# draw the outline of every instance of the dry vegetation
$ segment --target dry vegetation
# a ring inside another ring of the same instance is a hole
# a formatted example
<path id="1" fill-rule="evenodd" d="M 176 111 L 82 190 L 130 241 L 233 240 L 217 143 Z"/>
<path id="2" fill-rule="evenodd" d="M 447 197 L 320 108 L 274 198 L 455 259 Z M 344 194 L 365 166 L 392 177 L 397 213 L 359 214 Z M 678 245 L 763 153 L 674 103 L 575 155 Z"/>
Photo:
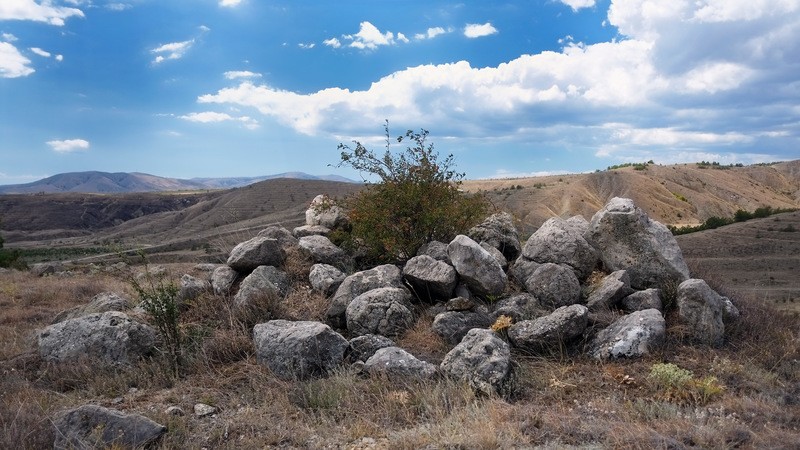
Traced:
<path id="1" fill-rule="evenodd" d="M 679 327 L 670 327 L 667 347 L 642 360 L 599 363 L 584 356 L 582 342 L 544 359 L 516 355 L 518 363 L 508 398 L 479 398 L 465 384 L 444 379 L 402 382 L 368 378 L 346 366 L 329 378 L 305 381 L 281 381 L 256 362 L 249 329 L 232 315 L 229 298 L 206 295 L 193 302 L 182 315 L 182 328 L 188 340 L 181 376 L 175 379 L 161 360 L 144 361 L 133 367 L 99 369 L 88 362 L 58 367 L 41 361 L 33 350 L 33 332 L 47 324 L 59 311 L 83 303 L 102 290 L 131 294 L 130 288 L 116 276 L 79 274 L 66 278 L 36 278 L 25 272 L 0 273 L 0 306 L 3 310 L 0 401 L 0 448 L 51 448 L 54 436 L 49 418 L 59 410 L 88 402 L 145 415 L 169 427 L 159 448 L 506 448 L 538 445 L 553 448 L 576 445 L 622 448 L 792 448 L 800 441 L 800 335 L 797 320 L 775 311 L 760 298 L 734 297 L 744 316 L 729 332 L 725 347 L 717 350 L 689 346 L 681 342 Z M 327 300 L 310 292 L 299 275 L 290 294 L 268 312 L 276 317 L 320 318 Z M 430 329 L 431 317 L 421 314 L 417 325 L 397 341 L 417 356 L 438 363 L 448 348 Z M 649 376 L 654 365 L 667 362 L 691 371 L 697 380 L 714 377 L 721 391 L 689 385 L 670 390 Z M 220 408 L 214 417 L 197 418 L 192 414 L 193 404 L 200 402 Z M 175 404 L 188 413 L 184 416 L 166 415 L 166 408 Z M 193 273 L 191 265 L 170 267 L 172 274 Z M 300 264 L 291 269 L 296 276 L 304 273 Z"/>

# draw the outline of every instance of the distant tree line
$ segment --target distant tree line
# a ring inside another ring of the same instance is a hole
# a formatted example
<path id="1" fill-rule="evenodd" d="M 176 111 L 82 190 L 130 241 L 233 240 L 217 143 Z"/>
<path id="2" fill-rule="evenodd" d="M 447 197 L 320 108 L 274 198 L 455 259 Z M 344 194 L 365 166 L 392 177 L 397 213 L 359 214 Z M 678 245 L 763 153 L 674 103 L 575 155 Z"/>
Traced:
<path id="1" fill-rule="evenodd" d="M 713 216 L 708 218 L 705 222 L 696 226 L 690 226 L 676 227 L 669 224 L 668 227 L 673 235 L 679 235 L 717 228 L 739 222 L 744 222 L 751 219 L 768 217 L 775 214 L 798 211 L 796 208 L 774 208 L 767 206 L 758 208 L 752 212 L 746 211 L 741 209 L 737 210 L 732 218 L 725 218 Z"/>
<path id="2" fill-rule="evenodd" d="M 701 161 L 695 164 L 701 169 L 712 168 L 712 169 L 725 170 L 735 167 L 745 167 L 742 163 L 731 164 L 727 165 L 722 165 L 718 162 Z"/>

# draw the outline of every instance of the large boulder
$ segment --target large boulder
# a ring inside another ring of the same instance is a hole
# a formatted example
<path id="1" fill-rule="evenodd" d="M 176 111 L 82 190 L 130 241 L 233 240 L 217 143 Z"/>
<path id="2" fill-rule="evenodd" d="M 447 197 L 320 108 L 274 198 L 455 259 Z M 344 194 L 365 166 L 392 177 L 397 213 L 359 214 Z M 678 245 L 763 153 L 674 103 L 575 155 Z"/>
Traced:
<path id="1" fill-rule="evenodd" d="M 451 298 L 458 281 L 456 271 L 452 266 L 445 262 L 437 260 L 430 256 L 424 255 L 414 257 L 407 261 L 403 269 L 403 275 L 418 298 L 427 300 L 432 299 L 447 299 Z"/>
<path id="2" fill-rule="evenodd" d="M 371 375 L 376 376 L 384 376 L 390 379 L 417 378 L 431 378 L 436 374 L 437 368 L 432 364 L 418 359 L 414 356 L 401 348 L 397 347 L 387 347 L 377 350 L 365 363 L 364 370 Z"/>
<path id="3" fill-rule="evenodd" d="M 417 252 L 417 256 L 427 255 L 439 261 L 443 261 L 449 264 L 451 263 L 448 254 L 447 248 L 447 244 L 439 241 L 430 241 L 419 248 Z"/>
<path id="4" fill-rule="evenodd" d="M 318 263 L 313 265 L 309 273 L 309 281 L 313 289 L 327 296 L 333 294 L 347 276 L 339 269 L 331 265 Z"/>
<path id="5" fill-rule="evenodd" d="M 456 271 L 461 278 L 469 287 L 472 292 L 484 296 L 497 296 L 503 293 L 507 286 L 507 277 L 501 266 L 490 253 L 483 248 L 475 241 L 464 235 L 458 235 L 448 246 L 448 254 Z"/>
<path id="6" fill-rule="evenodd" d="M 307 321 L 292 322 L 284 320 L 273 320 L 254 326 L 253 333 L 257 361 L 265 365 L 279 378 L 290 380 L 324 376 L 341 364 L 349 344 L 347 340 L 328 326 L 319 322 Z"/>
<path id="7" fill-rule="evenodd" d="M 676 240 L 667 227 L 660 223 L 651 219 L 629 199 L 613 198 L 599 211 L 592 218 L 589 229 L 585 235 L 586 240 L 600 252 L 601 259 L 606 269 L 613 271 L 624 269 L 629 272 L 631 286 L 636 289 L 658 288 L 669 282 L 681 282 L 689 278 L 689 271 Z"/>
<path id="8" fill-rule="evenodd" d="M 348 305 L 355 297 L 373 289 L 384 287 L 403 287 L 401 270 L 397 266 L 391 265 L 382 265 L 371 269 L 355 273 L 345 278 L 345 279 L 337 289 L 332 299 L 329 308 L 326 313 L 326 319 L 328 323 L 337 328 L 346 328 L 346 322 L 345 312 Z"/>
<path id="9" fill-rule="evenodd" d="M 42 276 L 53 275 L 57 273 L 64 272 L 66 269 L 63 263 L 56 261 L 54 262 L 49 262 L 39 263 L 33 264 L 30 268 L 31 273 L 37 276 Z"/>
<path id="10" fill-rule="evenodd" d="M 526 259 L 541 263 L 552 263 L 566 265 L 572 268 L 580 279 L 584 279 L 589 276 L 599 260 L 598 252 L 586 240 L 575 225 L 555 216 L 547 220 L 527 241 L 521 253 Z"/>
<path id="11" fill-rule="evenodd" d="M 465 310 L 461 311 L 447 311 L 437 314 L 434 319 L 431 329 L 448 343 L 452 345 L 459 343 L 468 332 L 474 328 L 488 328 L 491 324 L 491 318 L 485 311 L 477 310 Z"/>
<path id="12" fill-rule="evenodd" d="M 298 242 L 297 238 L 289 230 L 284 227 L 276 225 L 272 225 L 259 232 L 257 236 L 261 237 L 265 237 L 277 240 L 279 244 L 285 251 L 297 246 Z"/>
<path id="13" fill-rule="evenodd" d="M 380 349 L 383 348 L 395 346 L 395 343 L 389 338 L 384 336 L 372 334 L 366 334 L 368 335 L 357 336 L 349 341 L 349 348 L 347 354 L 348 359 L 352 362 L 360 361 L 365 362 Z"/>
<path id="14" fill-rule="evenodd" d="M 579 336 L 586 330 L 588 323 L 588 310 L 584 305 L 575 305 L 560 307 L 550 314 L 533 320 L 527 320 L 515 323 L 509 327 L 508 334 L 510 340 L 513 345 L 521 350 L 534 353 L 559 348 L 565 343 Z"/>
<path id="15" fill-rule="evenodd" d="M 53 448 L 59 450 L 85 450 L 101 448 L 148 448 L 156 443 L 167 430 L 165 426 L 159 424 L 144 416 L 137 414 L 130 414 L 96 405 L 88 404 L 58 413 L 52 422 L 56 430 Z"/>
<path id="16" fill-rule="evenodd" d="M 237 314 L 242 313 L 247 313 L 265 302 L 265 299 L 276 300 L 282 297 L 280 288 L 275 283 L 276 279 L 275 268 L 270 266 L 259 266 L 242 281 L 236 294 L 233 300 L 232 307 Z"/>
<path id="17" fill-rule="evenodd" d="M 545 263 L 538 267 L 533 273 L 525 282 L 526 290 L 535 296 L 542 305 L 548 306 L 553 308 L 575 304 L 579 302 L 581 290 L 579 281 L 573 270 L 566 266 L 553 263 Z"/>
<path id="18" fill-rule="evenodd" d="M 285 257 L 285 253 L 278 240 L 262 236 L 260 237 L 255 237 L 239 244 L 233 248 L 227 261 L 227 265 L 239 272 L 249 272 L 259 266 L 265 265 L 270 266 L 280 266 L 283 262 Z"/>
<path id="19" fill-rule="evenodd" d="M 302 236 L 298 242 L 299 247 L 310 256 L 315 263 L 319 263 L 332 265 L 342 269 L 346 268 L 352 265 L 352 261 L 345 251 L 331 242 L 326 236 L 318 235 Z"/>
<path id="20" fill-rule="evenodd" d="M 662 312 L 663 308 L 660 289 L 652 288 L 635 292 L 623 298 L 620 303 L 624 310 L 630 312 L 639 311 L 649 309 L 656 309 Z"/>
<path id="21" fill-rule="evenodd" d="M 73 319 L 90 314 L 97 313 L 102 313 L 110 311 L 118 311 L 122 312 L 128 310 L 131 305 L 130 300 L 115 293 L 111 292 L 103 292 L 93 297 L 88 304 L 74 307 L 60 313 L 55 317 L 51 323 L 57 323 L 66 320 Z"/>
<path id="22" fill-rule="evenodd" d="M 457 379 L 466 381 L 477 391 L 489 395 L 501 393 L 511 371 L 510 346 L 493 331 L 484 329 L 472 329 L 464 337 L 445 357 L 440 366 L 441 371 Z"/>
<path id="23" fill-rule="evenodd" d="M 503 315 L 510 317 L 516 322 L 524 320 L 532 320 L 545 315 L 549 313 L 532 294 L 526 293 L 521 293 L 500 299 L 495 305 L 490 317 L 493 323 L 499 317 Z"/>
<path id="24" fill-rule="evenodd" d="M 226 265 L 218 267 L 212 272 L 211 279 L 211 285 L 215 294 L 218 295 L 224 296 L 229 294 L 239 276 L 239 272 Z"/>
<path id="25" fill-rule="evenodd" d="M 524 256 L 521 256 L 514 261 L 509 270 L 509 276 L 520 285 L 524 285 L 525 283 L 542 264 L 525 258 Z"/>
<path id="26" fill-rule="evenodd" d="M 129 364 L 154 353 L 158 338 L 157 331 L 145 324 L 135 321 L 122 312 L 110 311 L 102 313 L 96 313 L 60 322 L 49 326 L 40 331 L 38 335 L 38 350 L 44 360 L 59 362 L 71 362 L 86 358 L 108 364 Z"/>
<path id="27" fill-rule="evenodd" d="M 618 302 L 635 291 L 630 287 L 630 279 L 626 270 L 618 270 L 604 277 L 592 290 L 587 299 L 587 306 L 591 312 L 595 312 L 609 310 L 617 306 Z"/>
<path id="28" fill-rule="evenodd" d="M 346 309 L 346 319 L 347 329 L 355 335 L 376 334 L 387 336 L 396 336 L 401 334 L 412 326 L 414 322 L 414 316 L 410 309 L 412 296 L 406 288 L 385 287 L 371 290 L 358 296 L 350 302 Z"/>
<path id="29" fill-rule="evenodd" d="M 319 225 L 331 229 L 344 226 L 348 223 L 348 219 L 344 210 L 339 206 L 335 204 L 333 200 L 325 195 L 318 195 L 312 201 L 305 214 L 306 221 L 306 225 Z"/>
<path id="30" fill-rule="evenodd" d="M 178 300 L 182 302 L 193 300 L 197 298 L 204 293 L 211 290 L 211 284 L 209 281 L 192 276 L 188 274 L 184 274 L 180 280 L 180 288 L 178 294 Z"/>
<path id="31" fill-rule="evenodd" d="M 520 255 L 521 249 L 518 232 L 513 223 L 513 217 L 508 212 L 500 212 L 490 216 L 481 223 L 468 231 L 467 235 L 476 242 L 484 242 L 501 252 L 507 261 L 513 261 Z"/>
<path id="32" fill-rule="evenodd" d="M 723 319 L 725 303 L 722 297 L 710 287 L 703 279 L 689 279 L 679 285 L 677 302 L 679 321 L 687 327 L 689 334 L 694 341 L 711 346 L 720 346 L 723 342 L 725 329 Z"/>
<path id="33" fill-rule="evenodd" d="M 641 310 L 621 317 L 610 326 L 600 331 L 592 342 L 590 354 L 596 359 L 627 358 L 640 357 L 649 353 L 653 349 L 663 344 L 665 339 L 665 321 L 660 311 L 653 309 Z"/>

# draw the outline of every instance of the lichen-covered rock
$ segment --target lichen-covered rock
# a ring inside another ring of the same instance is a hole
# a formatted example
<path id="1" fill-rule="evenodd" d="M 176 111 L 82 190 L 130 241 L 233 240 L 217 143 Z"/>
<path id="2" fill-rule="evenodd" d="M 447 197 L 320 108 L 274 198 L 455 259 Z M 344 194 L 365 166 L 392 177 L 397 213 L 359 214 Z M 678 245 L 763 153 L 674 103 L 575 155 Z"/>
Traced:
<path id="1" fill-rule="evenodd" d="M 266 298 L 278 299 L 282 297 L 280 289 L 274 284 L 274 272 L 275 268 L 270 266 L 259 266 L 242 281 L 232 303 L 232 307 L 237 314 L 248 313 L 256 306 L 263 303 Z"/>
<path id="2" fill-rule="evenodd" d="M 330 229 L 344 226 L 348 223 L 348 219 L 344 210 L 333 202 L 334 201 L 325 195 L 318 195 L 312 201 L 305 214 L 306 221 L 306 225 L 320 225 Z"/>
<path id="3" fill-rule="evenodd" d="M 589 229 L 585 235 L 586 240 L 599 251 L 604 266 L 609 270 L 627 270 L 630 277 L 631 286 L 635 289 L 657 288 L 674 281 L 681 282 L 689 278 L 689 271 L 676 240 L 666 226 L 651 219 L 629 199 L 613 198 L 599 211 L 592 218 Z"/>
<path id="4" fill-rule="evenodd" d="M 49 326 L 40 331 L 38 335 L 38 351 L 44 360 L 59 362 L 72 362 L 85 358 L 107 364 L 129 364 L 154 353 L 158 338 L 157 332 L 149 326 L 135 321 L 122 312 L 110 311 L 102 313 L 96 313 L 60 322 Z"/>
<path id="5" fill-rule="evenodd" d="M 327 296 L 333 294 L 336 290 L 346 278 L 346 274 L 337 268 L 331 265 L 318 263 L 313 265 L 309 274 L 309 281 L 313 289 Z"/>
<path id="6" fill-rule="evenodd" d="M 94 296 L 88 304 L 71 308 L 60 313 L 55 317 L 51 323 L 56 323 L 95 313 L 102 313 L 110 311 L 118 311 L 122 312 L 128 310 L 131 306 L 130 300 L 115 293 L 111 292 L 104 292 Z"/>
<path id="7" fill-rule="evenodd" d="M 188 274 L 184 274 L 181 278 L 180 283 L 180 289 L 178 293 L 178 300 L 182 302 L 193 300 L 200 296 L 202 294 L 211 290 L 211 284 L 209 281 L 194 277 Z"/>
<path id="8" fill-rule="evenodd" d="M 615 308 L 620 300 L 634 292 L 630 285 L 630 280 L 626 270 L 618 270 L 604 277 L 594 288 L 589 295 L 587 301 L 587 307 L 593 312 Z"/>
<path id="9" fill-rule="evenodd" d="M 696 279 L 689 279 L 679 285 L 677 302 L 679 321 L 686 326 L 692 339 L 699 343 L 711 346 L 719 346 L 723 343 L 725 329 L 723 319 L 724 302 L 721 296 L 707 285 L 704 280 Z"/>
<path id="10" fill-rule="evenodd" d="M 443 261 L 449 264 L 451 263 L 448 255 L 447 248 L 447 244 L 439 241 L 430 241 L 419 248 L 417 252 L 417 256 L 427 255 L 439 261 Z"/>
<path id="11" fill-rule="evenodd" d="M 492 331 L 485 329 L 472 329 L 464 337 L 445 357 L 440 366 L 442 372 L 454 378 L 466 381 L 477 391 L 489 395 L 502 393 L 505 384 L 511 372 L 511 358 L 509 345 Z"/>
<path id="12" fill-rule="evenodd" d="M 414 316 L 410 309 L 411 294 L 404 288 L 385 287 L 371 290 L 358 296 L 350 302 L 346 309 L 346 322 L 348 330 L 355 335 L 376 334 L 387 336 L 396 336 L 402 333 L 414 324 Z"/>
<path id="13" fill-rule="evenodd" d="M 485 311 L 475 310 L 467 310 L 465 311 L 449 311 L 443 312 L 435 316 L 432 326 L 433 331 L 444 339 L 448 344 L 454 345 L 461 341 L 466 334 L 473 328 L 488 328 L 492 323 L 490 317 Z"/>
<path id="14" fill-rule="evenodd" d="M 315 263 L 329 264 L 337 267 L 343 269 L 352 265 L 352 260 L 345 251 L 331 242 L 326 236 L 318 235 L 302 236 L 298 242 L 299 247 L 310 256 Z"/>
<path id="15" fill-rule="evenodd" d="M 146 448 L 156 443 L 167 430 L 165 426 L 159 424 L 144 416 L 137 414 L 130 414 L 96 405 L 89 404 L 64 411 L 56 415 L 52 422 L 56 430 L 53 448 L 59 450 L 86 450 L 100 448 Z"/>
<path id="16" fill-rule="evenodd" d="M 579 336 L 586 330 L 588 323 L 588 310 L 585 306 L 576 304 L 558 308 L 551 314 L 532 320 L 518 322 L 509 327 L 508 334 L 511 343 L 516 347 L 525 351 L 534 353 L 557 348 L 569 341 Z"/>
<path id="17" fill-rule="evenodd" d="M 496 296 L 501 294 L 505 291 L 507 284 L 507 277 L 501 266 L 490 253 L 473 240 L 464 235 L 458 235 L 448 246 L 448 254 L 456 271 L 462 280 L 469 286 L 470 290 L 479 295 L 490 296 Z"/>
<path id="18" fill-rule="evenodd" d="M 326 321 L 332 326 L 339 328 L 346 328 L 346 323 L 345 311 L 348 305 L 355 297 L 373 289 L 384 287 L 403 287 L 402 275 L 401 271 L 397 266 L 391 265 L 382 265 L 371 269 L 355 273 L 345 278 L 337 290 L 332 299 L 329 308 L 326 313 Z"/>
<path id="19" fill-rule="evenodd" d="M 608 327 L 599 332 L 592 343 L 590 354 L 597 359 L 628 358 L 641 357 L 651 352 L 655 348 L 662 345 L 665 339 L 665 321 L 659 310 L 654 309 L 641 310 L 621 317 Z"/>
<path id="20" fill-rule="evenodd" d="M 226 265 L 218 267 L 212 272 L 211 279 L 211 283 L 213 290 L 216 295 L 224 296 L 229 294 L 239 276 L 239 272 Z"/>
<path id="21" fill-rule="evenodd" d="M 518 232 L 513 222 L 513 217 L 508 212 L 500 212 L 490 216 L 480 224 L 474 227 L 467 232 L 467 236 L 477 242 L 484 242 L 496 249 L 502 254 L 507 261 L 513 261 L 520 255 L 521 249 Z"/>
<path id="22" fill-rule="evenodd" d="M 489 244 L 485 242 L 480 242 L 479 245 L 492 255 L 494 259 L 495 259 L 504 271 L 508 268 L 508 261 L 502 252 Z"/>
<path id="23" fill-rule="evenodd" d="M 566 306 L 578 303 L 581 291 L 580 284 L 573 270 L 566 266 L 552 263 L 545 263 L 538 267 L 530 277 L 525 282 L 526 290 L 537 298 L 541 304 L 551 307 L 555 307 Z"/>
<path id="24" fill-rule="evenodd" d="M 436 374 L 437 368 L 432 364 L 418 359 L 413 355 L 398 347 L 385 347 L 376 351 L 374 355 L 367 360 L 364 366 L 364 370 L 371 375 L 376 376 L 385 376 L 391 379 L 416 378 L 431 378 Z"/>
<path id="25" fill-rule="evenodd" d="M 425 300 L 438 299 L 447 299 L 451 298 L 458 281 L 455 269 L 450 265 L 445 262 L 437 260 L 432 257 L 425 255 L 414 257 L 407 261 L 403 269 L 403 275 L 417 297 Z"/>
<path id="26" fill-rule="evenodd" d="M 328 326 L 319 322 L 307 321 L 292 322 L 284 320 L 274 320 L 254 326 L 253 333 L 257 362 L 266 365 L 277 377 L 288 380 L 303 379 L 326 375 L 341 364 L 349 344 L 347 340 Z"/>
<path id="27" fill-rule="evenodd" d="M 365 362 L 380 349 L 383 348 L 395 346 L 395 343 L 389 338 L 384 336 L 373 334 L 365 334 L 367 335 L 357 336 L 349 341 L 349 348 L 347 354 L 348 359 L 352 362 L 361 361 Z"/>
<path id="28" fill-rule="evenodd" d="M 498 300 L 490 316 L 492 322 L 502 315 L 510 317 L 516 322 L 524 320 L 532 320 L 546 315 L 549 313 L 532 294 L 526 293 L 521 293 Z"/>
<path id="29" fill-rule="evenodd" d="M 327 236 L 329 235 L 331 231 L 329 228 L 318 225 L 305 225 L 298 227 L 294 228 L 292 232 L 293 236 L 299 239 L 306 236 L 318 235 Z"/>
<path id="30" fill-rule="evenodd" d="M 626 311 L 631 312 L 649 309 L 656 309 L 662 312 L 663 308 L 660 289 L 651 288 L 645 290 L 633 292 L 633 293 L 623 298 L 621 301 L 622 308 Z"/>
<path id="31" fill-rule="evenodd" d="M 584 279 L 591 274 L 599 259 L 597 251 L 577 230 L 576 226 L 558 217 L 554 217 L 546 221 L 527 241 L 522 251 L 522 255 L 527 259 L 540 263 L 551 263 L 565 265 L 571 267 L 580 279 Z"/>
<path id="32" fill-rule="evenodd" d="M 522 255 L 511 264 L 509 271 L 509 276 L 519 284 L 524 285 L 526 281 L 542 264 L 527 259 Z"/>
<path id="33" fill-rule="evenodd" d="M 272 225 L 259 232 L 257 236 L 261 237 L 265 237 L 277 240 L 279 244 L 285 251 L 297 246 L 298 242 L 297 238 L 289 230 L 284 227 L 276 225 Z"/>
<path id="34" fill-rule="evenodd" d="M 227 261 L 227 265 L 239 272 L 247 273 L 259 266 L 278 266 L 282 264 L 285 257 L 285 253 L 278 240 L 261 236 L 253 238 L 239 244 L 233 248 Z"/>

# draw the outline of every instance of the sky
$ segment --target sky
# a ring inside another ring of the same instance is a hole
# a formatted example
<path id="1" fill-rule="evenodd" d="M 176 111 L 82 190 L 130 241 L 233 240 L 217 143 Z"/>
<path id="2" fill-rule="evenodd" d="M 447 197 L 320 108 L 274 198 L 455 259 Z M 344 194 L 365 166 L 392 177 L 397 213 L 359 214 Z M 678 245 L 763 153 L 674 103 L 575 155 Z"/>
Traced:
<path id="1" fill-rule="evenodd" d="M 385 151 L 384 123 L 388 120 L 391 136 L 425 128 L 440 155 L 454 154 L 457 167 L 470 179 L 587 172 L 617 164 L 648 161 L 664 164 L 710 161 L 748 164 L 800 158 L 800 0 L 545 0 L 511 1 L 367 0 L 361 1 L 181 0 L 0 0 L 0 184 L 26 183 L 59 173 L 80 171 L 139 172 L 174 178 L 259 176 L 292 171 L 359 178 L 361 174 L 339 166 L 338 144 L 358 140 L 377 152 Z"/>

